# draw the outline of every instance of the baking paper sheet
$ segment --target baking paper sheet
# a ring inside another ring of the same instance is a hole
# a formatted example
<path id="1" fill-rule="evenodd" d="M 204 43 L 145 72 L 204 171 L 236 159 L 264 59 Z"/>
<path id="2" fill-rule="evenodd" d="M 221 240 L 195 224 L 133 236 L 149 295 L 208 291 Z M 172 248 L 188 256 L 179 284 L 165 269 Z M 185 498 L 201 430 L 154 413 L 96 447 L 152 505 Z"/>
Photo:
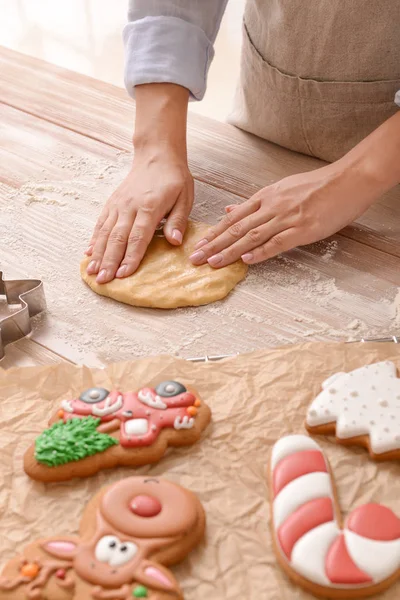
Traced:
<path id="1" fill-rule="evenodd" d="M 400 368 L 400 347 L 393 344 L 321 344 L 315 343 L 257 352 L 218 363 L 194 364 L 164 356 L 111 365 L 106 370 L 96 370 L 64 364 L 50 367 L 15 369 L 0 373 L 0 559 L 2 564 L 30 541 L 47 535 L 76 533 L 84 505 L 100 487 L 135 473 L 133 469 L 123 468 L 101 473 L 89 479 L 48 485 L 33 482 L 26 477 L 22 469 L 23 452 L 42 430 L 62 399 L 76 397 L 83 389 L 96 385 L 128 391 L 166 379 L 178 379 L 197 389 L 200 395 L 212 408 L 213 420 L 201 441 L 192 447 L 172 450 L 155 466 L 140 468 L 135 472 L 164 476 L 189 488 L 199 495 L 208 515 L 207 538 L 181 565 L 173 568 L 184 589 L 186 600 L 209 598 L 217 600 L 305 600 L 311 596 L 292 585 L 277 565 L 271 543 L 266 469 L 271 447 L 279 437 L 292 433 L 304 433 L 303 422 L 308 404 L 318 392 L 322 381 L 335 371 L 347 371 L 368 363 L 390 359 Z M 362 503 L 373 501 L 385 504 L 400 514 L 400 465 L 395 463 L 374 464 L 364 449 L 339 447 L 332 439 L 319 438 L 326 451 L 335 473 L 342 509 L 346 513 Z M 400 598 L 400 582 L 380 597 L 385 600 Z"/>

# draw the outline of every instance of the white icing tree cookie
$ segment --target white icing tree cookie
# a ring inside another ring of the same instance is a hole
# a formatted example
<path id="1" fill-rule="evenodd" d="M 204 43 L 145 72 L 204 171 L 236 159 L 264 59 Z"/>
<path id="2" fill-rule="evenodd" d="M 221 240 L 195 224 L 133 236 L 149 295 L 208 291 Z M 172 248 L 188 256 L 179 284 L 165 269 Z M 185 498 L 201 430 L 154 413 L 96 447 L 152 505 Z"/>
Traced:
<path id="1" fill-rule="evenodd" d="M 350 444 L 361 445 L 369 449 L 371 456 L 377 460 L 396 459 L 400 458 L 400 380 L 397 376 L 396 367 L 392 362 L 387 361 L 365 366 L 348 373 L 337 373 L 323 383 L 321 392 L 312 403 L 308 411 L 306 421 L 306 428 L 310 433 L 323 434 L 336 434 L 337 441 L 344 444 Z"/>

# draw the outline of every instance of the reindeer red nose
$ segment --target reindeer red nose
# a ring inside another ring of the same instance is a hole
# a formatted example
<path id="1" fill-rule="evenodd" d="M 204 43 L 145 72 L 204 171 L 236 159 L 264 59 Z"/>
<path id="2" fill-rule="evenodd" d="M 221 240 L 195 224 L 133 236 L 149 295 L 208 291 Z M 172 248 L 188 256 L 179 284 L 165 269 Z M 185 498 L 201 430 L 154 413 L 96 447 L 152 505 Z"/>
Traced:
<path id="1" fill-rule="evenodd" d="M 139 495 L 132 500 L 130 504 L 130 508 L 134 514 L 139 516 L 148 518 L 157 516 L 162 510 L 162 506 L 158 499 L 151 496 L 145 495 Z"/>

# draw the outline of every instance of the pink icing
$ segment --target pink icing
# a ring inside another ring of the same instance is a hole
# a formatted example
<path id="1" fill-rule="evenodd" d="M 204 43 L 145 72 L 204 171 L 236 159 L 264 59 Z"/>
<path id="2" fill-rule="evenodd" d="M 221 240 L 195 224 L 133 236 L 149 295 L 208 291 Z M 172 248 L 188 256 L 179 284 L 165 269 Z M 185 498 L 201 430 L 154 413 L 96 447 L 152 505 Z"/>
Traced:
<path id="1" fill-rule="evenodd" d="M 145 570 L 145 575 L 157 581 L 165 586 L 165 587 L 172 588 L 172 586 L 171 582 L 166 576 L 164 573 L 154 567 L 147 567 Z"/>
<path id="2" fill-rule="evenodd" d="M 322 524 L 334 520 L 332 500 L 327 497 L 313 500 L 303 505 L 288 517 L 278 530 L 277 534 L 282 550 L 290 561 L 292 550 L 295 544 L 305 533 Z"/>
<path id="3" fill-rule="evenodd" d="M 306 450 L 292 454 L 282 459 L 275 468 L 273 476 L 273 487 L 275 496 L 289 483 L 299 477 L 314 472 L 327 472 L 326 462 L 321 451 L 317 450 Z"/>
<path id="4" fill-rule="evenodd" d="M 103 424 L 116 419 L 120 421 L 120 444 L 124 447 L 133 447 L 150 446 L 155 442 L 163 429 L 168 428 L 173 428 L 177 417 L 181 420 L 193 418 L 186 410 L 195 403 L 196 398 L 191 392 L 185 392 L 175 397 L 161 399 L 167 408 L 160 408 L 147 405 L 139 399 L 139 394 L 131 392 L 123 394 L 113 390 L 109 395 L 107 399 L 101 402 L 93 404 L 86 403 L 79 399 L 70 402 L 73 412 L 66 412 L 63 420 L 84 416 L 93 416 L 100 419 Z M 147 431 L 142 434 L 126 434 L 125 423 L 133 419 L 143 419 L 148 422 Z M 118 398 L 122 398 L 123 403 L 122 407 L 111 414 L 99 417 L 94 411 L 105 408 L 107 402 L 117 406 Z M 148 388 L 144 388 L 140 391 L 145 394 L 151 394 L 152 398 L 156 398 L 155 390 Z"/>
<path id="5" fill-rule="evenodd" d="M 400 539 L 400 520 L 388 507 L 373 503 L 368 503 L 354 510 L 348 517 L 346 525 L 347 529 L 363 537 L 380 541 L 390 541 Z"/>
<path id="6" fill-rule="evenodd" d="M 326 573 L 331 582 L 337 584 L 364 584 L 372 582 L 372 578 L 356 566 L 351 558 L 347 550 L 344 535 L 340 534 L 335 540 L 328 551 L 325 561 Z"/>

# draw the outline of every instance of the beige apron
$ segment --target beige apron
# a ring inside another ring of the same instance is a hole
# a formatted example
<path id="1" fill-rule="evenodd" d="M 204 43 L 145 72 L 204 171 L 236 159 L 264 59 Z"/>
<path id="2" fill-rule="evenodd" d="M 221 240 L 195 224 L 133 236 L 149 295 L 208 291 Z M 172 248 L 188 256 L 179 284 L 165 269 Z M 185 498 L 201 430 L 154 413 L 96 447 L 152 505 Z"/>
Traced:
<path id="1" fill-rule="evenodd" d="M 338 159 L 395 112 L 394 95 L 400 88 L 400 0 L 248 0 L 244 20 L 244 39 L 241 76 L 236 96 L 235 107 L 230 122 L 245 130 L 290 149 L 331 161 Z"/>

